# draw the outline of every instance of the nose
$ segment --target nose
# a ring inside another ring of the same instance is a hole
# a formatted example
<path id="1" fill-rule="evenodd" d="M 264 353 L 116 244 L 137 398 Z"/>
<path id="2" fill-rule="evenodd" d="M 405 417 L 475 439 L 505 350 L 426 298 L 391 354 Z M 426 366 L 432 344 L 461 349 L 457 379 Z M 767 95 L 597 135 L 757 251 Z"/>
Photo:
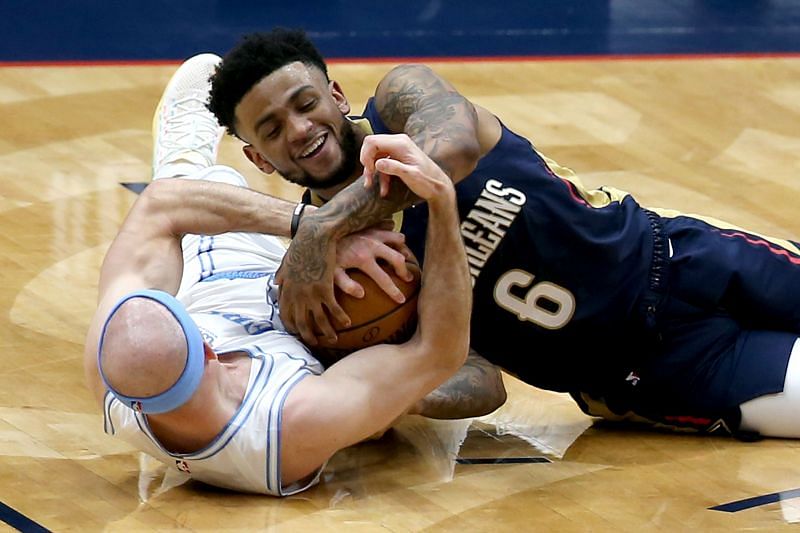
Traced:
<path id="1" fill-rule="evenodd" d="M 308 137 L 311 131 L 312 125 L 311 121 L 307 117 L 297 114 L 289 117 L 287 128 L 288 135 L 288 139 L 290 142 L 305 141 Z"/>

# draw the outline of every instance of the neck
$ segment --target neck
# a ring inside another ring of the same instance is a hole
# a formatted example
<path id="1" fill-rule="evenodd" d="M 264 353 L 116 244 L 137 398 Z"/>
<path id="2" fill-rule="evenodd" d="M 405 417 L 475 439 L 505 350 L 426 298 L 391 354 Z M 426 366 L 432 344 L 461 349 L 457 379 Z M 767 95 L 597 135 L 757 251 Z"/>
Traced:
<path id="1" fill-rule="evenodd" d="M 236 412 L 243 400 L 249 378 L 250 358 L 245 355 L 241 357 L 226 357 L 224 362 L 219 362 L 215 373 L 217 380 L 202 383 L 200 388 L 188 403 L 171 412 L 147 416 L 151 430 L 165 448 L 173 452 L 188 453 L 202 449 L 216 438 Z"/>

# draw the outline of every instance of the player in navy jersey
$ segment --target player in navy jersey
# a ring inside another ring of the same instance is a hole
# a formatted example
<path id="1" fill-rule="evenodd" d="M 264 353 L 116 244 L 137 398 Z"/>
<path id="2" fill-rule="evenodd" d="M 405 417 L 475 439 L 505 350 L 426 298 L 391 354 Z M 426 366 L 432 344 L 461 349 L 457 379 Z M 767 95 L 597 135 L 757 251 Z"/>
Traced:
<path id="1" fill-rule="evenodd" d="M 373 133 L 405 133 L 454 180 L 474 291 L 471 347 L 532 385 L 570 393 L 587 413 L 612 419 L 644 420 L 665 425 L 800 438 L 800 348 L 795 349 L 800 331 L 800 252 L 797 243 L 760 236 L 717 220 L 642 207 L 628 194 L 609 187 L 587 191 L 572 172 L 541 155 L 528 141 L 509 130 L 489 111 L 471 103 L 429 68 L 419 65 L 396 66 L 381 81 L 361 117 L 349 117 L 351 110 L 339 83 L 328 79 L 324 60 L 302 33 L 282 30 L 251 36 L 226 56 L 213 78 L 210 108 L 226 128 L 245 142 L 244 153 L 258 168 L 309 188 L 308 201 L 323 207 L 307 210 L 297 224 L 295 238 L 279 272 L 282 319 L 311 343 L 316 330 L 331 335 L 331 319 L 346 324 L 347 318 L 333 297 L 334 281 L 346 290 L 357 291 L 332 264 L 339 238 L 403 211 L 396 219 L 411 248 L 422 258 L 428 208 L 405 188 L 386 179 L 366 138 Z M 379 186 L 365 186 L 375 175 Z"/>

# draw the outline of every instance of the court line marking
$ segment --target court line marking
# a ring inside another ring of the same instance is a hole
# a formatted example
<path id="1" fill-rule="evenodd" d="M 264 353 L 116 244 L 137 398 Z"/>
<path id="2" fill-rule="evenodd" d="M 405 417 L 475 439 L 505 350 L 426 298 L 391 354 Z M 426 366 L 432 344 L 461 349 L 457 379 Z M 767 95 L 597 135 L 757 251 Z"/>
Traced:
<path id="1" fill-rule="evenodd" d="M 551 463 L 552 461 L 546 457 L 538 456 L 531 457 L 474 457 L 470 458 L 458 457 L 456 459 L 456 464 L 510 464 L 533 463 Z"/>
<path id="2" fill-rule="evenodd" d="M 0 520 L 1 520 L 13 528 L 24 533 L 49 533 L 51 531 L 12 508 L 1 502 L 0 503 Z"/>
<path id="3" fill-rule="evenodd" d="M 732 513 L 786 500 L 800 497 L 800 488 L 772 493 L 722 504 L 708 508 L 712 510 Z"/>

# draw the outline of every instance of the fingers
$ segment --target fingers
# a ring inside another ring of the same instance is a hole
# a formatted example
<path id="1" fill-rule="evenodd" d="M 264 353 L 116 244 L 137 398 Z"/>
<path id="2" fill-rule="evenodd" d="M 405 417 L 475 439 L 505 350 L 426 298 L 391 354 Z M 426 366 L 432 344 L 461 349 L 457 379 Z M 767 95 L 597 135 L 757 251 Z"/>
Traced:
<path id="1" fill-rule="evenodd" d="M 415 149 L 419 150 L 406 134 L 387 134 L 385 135 L 370 135 L 366 137 L 362 145 L 360 156 L 360 160 L 364 168 L 365 176 L 375 174 L 375 169 L 374 162 L 379 159 L 391 154 L 391 157 L 403 160 L 414 153 Z"/>
<path id="2" fill-rule="evenodd" d="M 388 248 L 392 251 L 397 252 L 404 258 L 402 268 L 405 268 L 405 262 L 409 261 L 416 264 L 418 262 L 410 248 L 405 244 L 405 235 L 397 231 L 393 231 L 393 221 L 391 227 L 379 228 L 387 231 L 376 231 L 377 235 Z M 394 264 L 402 259 L 393 255 L 383 255 L 382 257 L 395 267 L 395 271 L 398 271 L 398 265 Z"/>
<path id="3" fill-rule="evenodd" d="M 363 172 L 365 187 L 370 189 L 377 180 L 379 184 L 379 194 L 383 197 L 388 196 L 391 180 L 390 176 L 379 174 L 376 170 L 376 161 L 388 157 L 393 157 L 402 159 L 413 156 L 416 146 L 406 134 L 393 134 L 391 135 L 371 135 L 366 137 L 361 147 L 360 160 L 364 168 Z"/>
<path id="4" fill-rule="evenodd" d="M 402 242 L 397 245 L 406 249 L 404 250 L 397 249 L 388 246 L 384 246 L 377 250 L 376 255 L 388 263 L 394 270 L 398 277 L 408 282 L 412 280 L 413 276 L 408 269 L 406 261 L 408 257 L 412 255 L 410 249 Z"/>
<path id="5" fill-rule="evenodd" d="M 399 304 L 404 303 L 406 299 L 387 272 L 376 263 L 375 262 L 374 267 L 364 270 L 364 271 L 378 286 L 382 290 L 393 300 Z"/>
<path id="6" fill-rule="evenodd" d="M 324 308 L 326 308 L 328 312 L 327 313 L 321 310 L 321 320 L 324 320 L 325 324 L 329 329 L 327 331 L 322 329 L 320 330 L 327 335 L 334 334 L 332 335 L 334 342 L 336 336 L 329 320 L 328 319 L 328 314 L 340 325 L 343 327 L 349 327 L 351 323 L 350 318 L 341 306 L 337 302 L 332 291 L 330 297 L 323 301 Z M 322 327 L 322 325 L 318 320 L 317 325 Z"/>
<path id="7" fill-rule="evenodd" d="M 366 174 L 365 172 L 364 177 L 364 187 L 368 188 L 372 187 L 373 183 L 377 180 L 379 184 L 379 195 L 382 197 L 386 197 L 389 193 L 391 182 L 391 176 L 383 174 L 377 173 L 372 173 Z"/>
<path id="8" fill-rule="evenodd" d="M 280 284 L 279 300 L 280 317 L 286 330 L 299 335 L 308 346 L 318 346 L 318 337 L 325 338 L 327 342 L 332 343 L 336 342 L 337 336 L 333 323 L 346 327 L 350 325 L 350 318 L 339 304 L 335 301 L 335 294 L 332 286 L 327 290 L 315 290 L 307 285 L 302 285 L 284 283 Z M 359 290 L 363 293 L 363 288 L 353 281 L 356 286 L 355 290 L 351 287 L 348 291 Z M 279 272 L 275 279 L 284 281 Z M 334 279 L 338 275 L 334 271 Z M 345 275 L 343 270 L 340 275 Z"/>
<path id="9" fill-rule="evenodd" d="M 380 186 L 379 193 L 381 197 L 386 197 L 389 193 L 391 180 L 391 176 L 386 175 L 384 174 L 380 174 L 379 177 L 380 182 Z"/>
<path id="10" fill-rule="evenodd" d="M 310 307 L 304 307 L 298 312 L 306 319 L 293 321 L 296 326 L 296 332 L 308 346 L 317 346 L 319 337 L 323 338 L 329 343 L 335 343 L 338 337 L 335 329 L 329 317 L 328 312 L 332 315 L 336 321 L 344 327 L 347 327 L 350 323 L 350 319 L 340 306 L 337 304 L 326 311 L 326 307 L 322 305 L 317 305 Z M 288 328 L 285 320 L 284 325 Z"/>
<path id="11" fill-rule="evenodd" d="M 355 298 L 363 298 L 365 294 L 363 286 L 361 285 L 350 277 L 343 268 L 337 268 L 334 273 L 334 281 L 336 286 L 345 293 Z"/>
<path id="12" fill-rule="evenodd" d="M 296 323 L 297 327 L 296 331 L 300 336 L 302 338 L 303 342 L 310 346 L 316 346 L 318 343 L 314 332 L 311 326 L 311 313 L 309 312 L 307 316 L 306 320 L 301 320 Z"/>
<path id="13" fill-rule="evenodd" d="M 309 325 L 316 324 L 316 327 L 321 337 L 325 338 L 328 343 L 335 343 L 337 339 L 337 335 L 335 330 L 328 318 L 328 316 L 323 307 L 319 306 L 315 306 L 311 311 L 311 320 L 309 321 Z M 315 337 L 313 340 L 315 346 L 318 343 Z M 311 335 L 313 336 L 313 331 L 311 331 Z M 313 330 L 313 327 L 308 329 Z"/>
<path id="14" fill-rule="evenodd" d="M 440 180 L 426 174 L 416 165 L 412 165 L 401 162 L 394 159 L 388 159 L 384 158 L 376 161 L 376 168 L 382 173 L 395 176 L 402 180 L 412 191 L 420 197 L 427 200 L 434 196 L 437 192 Z"/>

